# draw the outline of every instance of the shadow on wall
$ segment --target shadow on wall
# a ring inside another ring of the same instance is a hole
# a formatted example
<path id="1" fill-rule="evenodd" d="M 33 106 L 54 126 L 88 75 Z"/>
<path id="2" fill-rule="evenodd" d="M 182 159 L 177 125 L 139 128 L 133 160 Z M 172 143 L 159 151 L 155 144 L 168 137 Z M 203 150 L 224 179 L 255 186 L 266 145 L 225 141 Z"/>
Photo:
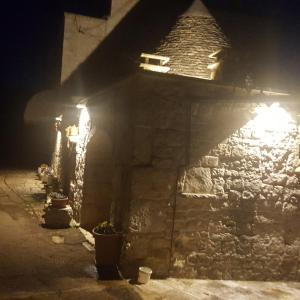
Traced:
<path id="1" fill-rule="evenodd" d="M 178 18 L 191 4 L 193 0 L 175 0 L 179 3 L 173 6 L 174 0 L 163 1 L 155 0 L 145 0 L 139 2 L 101 44 L 73 73 L 63 84 L 63 92 L 80 95 L 86 95 L 97 91 L 102 88 L 109 86 L 136 71 L 136 66 L 142 51 L 152 53 L 159 44 L 168 33 Z"/>
<path id="2" fill-rule="evenodd" d="M 299 164 L 299 155 L 298 151 L 299 135 L 297 124 L 289 112 L 297 112 L 297 105 L 262 104 L 258 105 L 248 104 L 234 105 L 217 103 L 208 105 L 193 104 L 190 153 L 191 157 L 190 165 L 185 168 L 180 184 L 180 192 L 178 196 L 175 219 L 173 275 L 190 278 L 232 279 L 243 280 L 299 280 L 296 266 L 291 262 L 298 259 L 298 253 L 290 249 L 297 249 L 300 242 L 300 233 L 296 224 L 300 214 L 300 183 L 294 171 Z M 198 238 L 193 232 L 202 232 Z"/>
<path id="3" fill-rule="evenodd" d="M 200 104 L 194 103 L 196 104 L 192 104 L 191 115 L 191 131 L 190 142 L 191 148 L 189 160 L 189 164 L 193 164 L 199 157 L 207 155 L 216 146 L 224 141 L 250 121 L 253 116 L 253 110 L 255 106 L 250 104 L 238 106 L 234 105 L 224 105 L 221 103 L 214 105 L 210 105 L 206 103 Z"/>

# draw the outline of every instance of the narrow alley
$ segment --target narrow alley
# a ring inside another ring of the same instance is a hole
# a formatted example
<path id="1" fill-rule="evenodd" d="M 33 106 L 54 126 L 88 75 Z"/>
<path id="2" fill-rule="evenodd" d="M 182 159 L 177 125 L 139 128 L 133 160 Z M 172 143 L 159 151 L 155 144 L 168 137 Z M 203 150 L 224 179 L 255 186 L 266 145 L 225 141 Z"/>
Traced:
<path id="1" fill-rule="evenodd" d="M 97 282 L 97 274 L 93 262 L 93 254 L 81 245 L 86 240 L 77 228 L 50 230 L 41 226 L 41 217 L 45 196 L 40 182 L 34 172 L 26 171 L 3 171 L 0 175 L 0 232 L 1 236 L 0 249 L 0 299 L 133 299 L 141 299 L 127 282 L 116 281 L 113 286 L 109 283 Z"/>
<path id="2" fill-rule="evenodd" d="M 211 300 L 244 299 L 248 300 L 277 299 L 286 299 L 295 300 L 300 298 L 300 283 L 290 282 L 261 282 L 175 279 L 157 280 L 152 280 L 146 285 L 132 285 L 127 280 L 109 281 L 97 280 L 97 273 L 93 263 L 94 253 L 89 251 L 81 244 L 86 240 L 77 228 L 54 230 L 47 229 L 42 227 L 42 212 L 45 197 L 43 186 L 33 171 L 1 171 L 0 176 L 0 232 L 1 236 L 0 257 L 0 300 L 17 299 L 73 299 L 84 299 L 91 300 L 95 299 L 108 300 L 118 299 L 127 300 L 141 300 L 145 299 L 160 300 L 165 299 L 180 300 L 207 299 Z"/>

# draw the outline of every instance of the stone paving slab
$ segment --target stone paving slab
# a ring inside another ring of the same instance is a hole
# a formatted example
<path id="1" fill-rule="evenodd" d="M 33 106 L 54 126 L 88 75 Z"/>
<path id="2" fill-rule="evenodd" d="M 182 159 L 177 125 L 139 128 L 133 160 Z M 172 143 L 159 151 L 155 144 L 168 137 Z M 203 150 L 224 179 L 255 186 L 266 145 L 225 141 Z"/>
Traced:
<path id="1" fill-rule="evenodd" d="M 138 286 L 138 287 L 144 295 L 151 294 L 159 294 L 161 299 L 180 300 L 191 300 L 195 299 L 204 300 L 227 300 L 231 299 L 238 300 L 269 300 L 282 299 L 295 300 L 300 299 L 300 283 L 296 282 L 269 282 L 247 281 L 198 280 L 178 279 L 170 279 L 172 278 L 164 280 L 152 280 L 145 285 Z"/>

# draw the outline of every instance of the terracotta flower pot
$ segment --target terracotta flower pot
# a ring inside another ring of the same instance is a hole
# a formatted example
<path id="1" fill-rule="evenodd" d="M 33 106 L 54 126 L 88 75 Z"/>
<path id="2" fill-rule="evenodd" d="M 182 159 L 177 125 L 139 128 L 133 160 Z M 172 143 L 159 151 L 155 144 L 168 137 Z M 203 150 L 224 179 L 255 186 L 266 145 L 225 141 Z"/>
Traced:
<path id="1" fill-rule="evenodd" d="M 57 209 L 65 208 L 68 203 L 68 197 L 64 197 L 66 198 L 51 198 L 51 206 L 54 208 L 59 208 Z"/>
<path id="2" fill-rule="evenodd" d="M 121 247 L 122 236 L 121 233 L 106 234 L 102 234 L 95 232 L 95 227 L 93 230 L 93 235 L 95 239 L 95 260 L 96 266 L 107 265 L 114 265 L 118 264 L 120 255 Z"/>

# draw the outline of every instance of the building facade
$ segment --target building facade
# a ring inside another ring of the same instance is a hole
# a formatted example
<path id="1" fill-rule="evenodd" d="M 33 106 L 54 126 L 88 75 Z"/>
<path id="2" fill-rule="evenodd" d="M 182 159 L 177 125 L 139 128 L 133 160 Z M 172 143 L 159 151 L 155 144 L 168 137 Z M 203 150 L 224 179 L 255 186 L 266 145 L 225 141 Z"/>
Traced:
<path id="1" fill-rule="evenodd" d="M 69 193 L 76 221 L 89 230 L 99 222 L 109 219 L 125 234 L 120 264 L 125 275 L 135 273 L 139 265 L 152 267 L 155 277 L 168 277 L 250 280 L 300 280 L 299 253 L 300 233 L 298 226 L 300 201 L 299 166 L 299 108 L 296 97 L 280 92 L 257 90 L 246 73 L 234 65 L 230 72 L 242 77 L 230 85 L 219 79 L 226 75 L 232 51 L 230 41 L 201 1 L 178 1 L 172 1 L 173 10 L 162 14 L 166 27 L 156 26 L 156 22 L 145 17 L 145 27 L 132 26 L 140 24 L 141 12 L 151 16 L 150 6 L 157 9 L 158 1 L 131 1 L 129 6 L 120 1 L 119 22 L 112 21 L 111 30 L 103 31 L 109 21 L 88 19 L 66 14 L 66 20 L 62 80 L 62 94 L 73 96 L 72 109 L 62 111 L 62 125 L 58 135 L 63 135 L 66 127 L 73 125 L 79 127 L 75 141 L 65 137 L 59 150 L 61 177 L 65 187 Z M 149 36 L 149 27 L 153 28 L 154 44 Z M 227 58 L 227 68 L 220 76 Z M 160 70 L 165 73 L 152 72 L 148 69 Z M 140 62 L 145 70 L 138 69 Z M 235 86 L 238 81 L 243 86 Z"/>

